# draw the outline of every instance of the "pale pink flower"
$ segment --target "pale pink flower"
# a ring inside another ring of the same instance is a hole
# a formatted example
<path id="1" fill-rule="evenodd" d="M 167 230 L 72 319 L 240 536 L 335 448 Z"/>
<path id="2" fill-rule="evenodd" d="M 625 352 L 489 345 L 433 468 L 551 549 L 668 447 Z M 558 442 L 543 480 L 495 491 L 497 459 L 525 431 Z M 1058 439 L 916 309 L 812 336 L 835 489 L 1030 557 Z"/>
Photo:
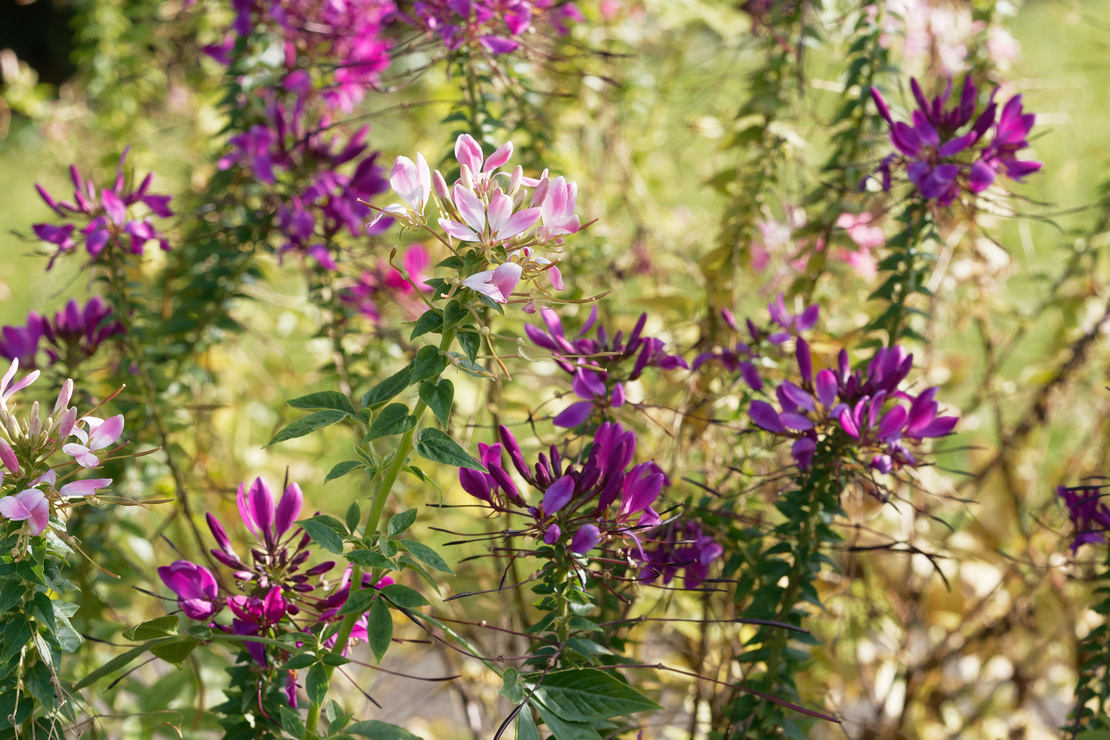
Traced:
<path id="1" fill-rule="evenodd" d="M 463 286 L 485 295 L 499 303 L 506 303 L 519 282 L 522 274 L 521 266 L 512 262 L 507 262 L 500 265 L 494 270 L 479 272 L 463 281 Z"/>
<path id="2" fill-rule="evenodd" d="M 76 425 L 71 432 L 81 440 L 81 444 L 69 443 L 63 446 L 63 452 L 74 457 L 79 465 L 86 468 L 96 467 L 100 462 L 99 458 L 93 453 L 109 446 L 116 442 L 121 434 L 124 426 L 124 420 L 122 415 L 117 415 L 106 420 L 102 420 L 94 417 L 85 417 L 81 420 L 89 426 L 89 434 Z"/>
<path id="3" fill-rule="evenodd" d="M 38 535 L 45 529 L 49 522 L 50 513 L 48 500 L 43 492 L 34 488 L 30 488 L 13 495 L 0 498 L 0 516 L 13 521 L 21 521 L 30 520 L 31 526 L 30 531 L 31 535 Z"/>
<path id="4" fill-rule="evenodd" d="M 40 376 L 40 371 L 36 370 L 30 373 L 20 380 L 15 383 L 9 388 L 8 385 L 18 370 L 19 364 L 18 359 L 13 359 L 8 369 L 0 381 L 0 408 L 5 407 L 8 400 L 18 391 L 28 386 L 36 380 Z"/>
<path id="5" fill-rule="evenodd" d="M 550 182 L 541 206 L 541 217 L 543 225 L 542 236 L 546 241 L 559 236 L 577 232 L 580 226 L 579 217 L 574 213 L 578 191 L 576 183 L 566 181 L 564 177 L 560 176 Z"/>
<path id="6" fill-rule="evenodd" d="M 373 228 L 378 221 L 388 214 L 409 222 L 410 224 L 422 222 L 425 208 L 429 200 L 432 189 L 432 179 L 431 172 L 424 157 L 418 153 L 416 163 L 404 156 L 397 157 L 390 176 L 390 184 L 395 193 L 404 201 L 405 205 L 393 204 L 386 206 L 372 219 L 366 228 Z"/>

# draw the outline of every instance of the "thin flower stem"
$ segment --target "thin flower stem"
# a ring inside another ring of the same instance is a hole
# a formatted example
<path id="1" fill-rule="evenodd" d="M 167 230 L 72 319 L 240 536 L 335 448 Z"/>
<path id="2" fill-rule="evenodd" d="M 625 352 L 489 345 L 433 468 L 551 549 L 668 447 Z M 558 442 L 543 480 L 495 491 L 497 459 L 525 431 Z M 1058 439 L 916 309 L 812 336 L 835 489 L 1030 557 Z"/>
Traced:
<path id="1" fill-rule="evenodd" d="M 413 428 L 404 434 L 391 462 L 384 475 L 375 493 L 371 509 L 361 530 L 364 537 L 376 532 L 389 495 L 413 446 L 413 439 L 420 420 L 427 407 L 425 401 L 421 400 L 414 406 L 412 414 L 417 420 Z M 331 652 L 340 656 L 346 648 L 359 615 L 353 612 L 345 614 Z M 323 700 L 319 703 L 311 702 L 306 719 L 304 740 L 314 740 L 319 737 L 317 730 Z M 363 568 L 354 564 L 351 575 L 349 599 L 363 587 Z M 447 351 L 456 336 L 453 328 L 445 331 L 439 347 L 440 351 Z M 327 666 L 326 671 L 329 682 L 335 667 Z"/>

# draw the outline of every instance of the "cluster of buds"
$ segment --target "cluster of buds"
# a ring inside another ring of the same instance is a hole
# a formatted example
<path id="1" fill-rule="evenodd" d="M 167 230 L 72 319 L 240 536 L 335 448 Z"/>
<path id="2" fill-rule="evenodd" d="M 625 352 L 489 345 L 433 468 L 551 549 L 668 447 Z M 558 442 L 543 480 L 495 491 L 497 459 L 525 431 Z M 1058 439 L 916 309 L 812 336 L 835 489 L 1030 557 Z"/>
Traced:
<path id="1" fill-rule="evenodd" d="M 563 236 L 579 231 L 580 219 L 575 213 L 578 185 L 561 177 L 550 178 L 546 169 L 538 180 L 525 177 L 519 165 L 510 172 L 500 171 L 512 157 L 513 145 L 509 141 L 486 158 L 480 144 L 466 133 L 456 140 L 455 155 L 460 167 L 460 178 L 449 188 L 441 172 L 432 172 L 420 153 L 415 162 L 404 156 L 398 157 L 391 172 L 390 185 L 404 203 L 387 205 L 370 223 L 370 230 L 378 229 L 387 214 L 408 227 L 427 229 L 458 255 L 463 244 L 471 245 L 492 268 L 463 277 L 458 283 L 499 303 L 509 303 L 521 280 L 533 280 L 546 273 L 555 290 L 566 289 L 556 263 L 540 254 L 539 250 L 557 252 L 563 245 Z M 426 206 L 434 200 L 441 215 L 437 223 L 445 236 L 431 229 L 425 216 Z M 530 291 L 524 299 L 526 312 L 535 312 L 534 299 Z"/>
<path id="2" fill-rule="evenodd" d="M 595 304 L 587 321 L 573 340 L 566 338 L 558 313 L 545 307 L 540 313 L 548 329 L 546 333 L 530 324 L 525 327 L 526 334 L 536 345 L 555 353 L 554 360 L 559 368 L 572 376 L 572 389 L 579 399 L 556 416 L 553 422 L 557 427 L 572 428 L 584 423 L 593 415 L 602 420 L 607 418 L 610 409 L 622 406 L 626 399 L 624 383 L 638 379 L 647 367 L 664 369 L 689 368 L 683 358 L 665 353 L 663 340 L 642 335 L 647 319 L 647 313 L 642 314 L 626 341 L 622 331 L 617 331 L 611 336 L 604 327 L 597 323 L 598 312 Z M 594 337 L 585 336 L 596 327 Z M 631 361 L 631 369 L 621 368 Z"/>
<path id="3" fill-rule="evenodd" d="M 68 406 L 74 390 L 74 381 L 67 379 L 63 384 L 51 413 L 43 420 L 37 402 L 33 402 L 27 416 L 16 416 L 13 395 L 35 382 L 40 372 L 34 371 L 12 383 L 20 365 L 14 359 L 0 382 L 0 493 L 0 516 L 10 521 L 22 522 L 20 552 L 31 537 L 39 535 L 50 526 L 52 515 L 88 500 L 101 489 L 113 482 L 107 478 L 72 480 L 59 485 L 58 470 L 73 465 L 77 466 L 63 474 L 62 481 L 81 470 L 100 467 L 102 451 L 114 445 L 122 432 L 124 424 L 122 414 L 106 419 L 89 416 L 78 418 L 77 408 Z M 51 460 L 58 452 L 72 459 L 51 464 Z M 80 443 L 66 441 L 75 435 Z"/>
<path id="4" fill-rule="evenodd" d="M 1057 493 L 1067 508 L 1070 520 L 1075 530 L 1075 536 L 1071 545 L 1073 555 L 1082 544 L 1093 544 L 1105 541 L 1105 532 L 1110 529 L 1110 508 L 1103 500 L 1103 485 L 1068 487 L 1062 485 L 1057 487 Z"/>
<path id="5" fill-rule="evenodd" d="M 52 320 L 30 311 L 25 326 L 4 326 L 0 332 L 0 356 L 10 360 L 18 360 L 23 368 L 33 369 L 38 365 L 37 358 L 40 343 L 44 338 L 49 345 L 45 349 L 51 363 L 62 362 L 71 370 L 84 361 L 93 356 L 101 345 L 113 336 L 125 333 L 122 325 L 113 319 L 113 311 L 98 297 L 93 297 L 83 308 L 74 300 L 70 300 L 62 311 L 57 312 Z"/>
<path id="6" fill-rule="evenodd" d="M 126 250 L 135 255 L 142 255 L 144 247 L 150 240 L 157 240 L 163 250 L 169 250 L 169 241 L 153 224 L 150 218 L 131 218 L 128 210 L 142 203 L 153 216 L 164 218 L 174 215 L 168 204 L 173 196 L 149 194 L 153 174 L 148 174 L 135 190 L 128 189 L 122 166 L 129 150 L 125 150 L 120 158 L 115 182 L 112 188 L 98 190 L 92 179 L 83 179 L 75 165 L 70 167 L 71 178 L 75 188 L 73 202 L 57 202 L 41 185 L 35 185 L 38 193 L 50 208 L 60 217 L 70 219 L 74 216 L 85 218 L 89 222 L 80 230 L 87 253 L 95 261 L 105 249 Z M 57 256 L 74 251 L 78 243 L 74 234 L 77 223 L 58 224 L 33 224 L 33 231 L 40 239 L 55 246 L 57 250 L 48 263 L 49 270 Z"/>
<path id="7" fill-rule="evenodd" d="M 438 35 L 446 48 L 451 51 L 477 45 L 489 53 L 495 55 L 510 53 L 520 48 L 522 35 L 532 29 L 535 21 L 544 17 L 561 35 L 567 32 L 566 21 L 582 22 L 585 18 L 573 3 L 556 3 L 552 0 L 423 0 L 414 3 L 411 14 L 399 13 L 398 18 L 412 25 L 424 28 L 429 35 Z"/>
<path id="8" fill-rule="evenodd" d="M 1012 97 L 1000 111 L 993 93 L 985 109 L 976 117 L 978 90 L 969 77 L 964 82 L 961 97 L 952 109 L 945 109 L 953 86 L 950 78 L 944 92 L 930 100 L 926 98 L 916 80 L 910 82 L 918 108 L 912 114 L 913 125 L 894 121 L 885 100 L 875 87 L 870 91 L 881 115 L 891 127 L 890 138 L 898 152 L 887 156 L 878 168 L 884 190 L 890 190 L 893 171 L 897 166 L 904 166 L 907 177 L 923 197 L 944 207 L 952 204 L 964 190 L 976 195 L 988 189 L 1000 174 L 1017 181 L 1041 169 L 1041 163 L 1017 159 L 1017 153 L 1028 146 L 1027 137 L 1035 121 L 1035 115 L 1024 113 L 1020 95 Z M 993 129 L 989 142 L 984 137 Z M 970 124 L 969 130 L 960 131 Z"/>
<path id="9" fill-rule="evenodd" d="M 916 396 L 898 387 L 912 368 L 913 356 L 898 346 L 878 351 L 864 370 L 851 371 L 847 350 L 840 350 L 836 369 L 822 369 L 814 375 L 808 343 L 800 336 L 795 344 L 799 384 L 786 379 L 774 389 L 781 411 L 762 399 L 751 402 L 748 414 L 757 426 L 776 435 L 794 439 L 792 454 L 799 468 L 806 469 L 812 462 L 819 442 L 838 439 L 863 458 L 870 456 L 869 468 L 885 474 L 904 466 L 917 466 L 917 460 L 906 444 L 919 445 L 924 439 L 944 436 L 951 432 L 958 420 L 956 416 L 939 416 L 940 405 L 934 400 L 937 388 L 929 388 Z"/>
<path id="10" fill-rule="evenodd" d="M 206 515 L 207 524 L 217 544 L 210 552 L 215 560 L 231 569 L 235 587 L 234 592 L 223 592 L 214 574 L 206 568 L 187 560 L 179 560 L 157 569 L 160 579 L 177 597 L 178 605 L 188 618 L 209 624 L 228 633 L 243 636 L 275 637 L 284 633 L 304 631 L 292 619 L 311 615 L 311 623 L 334 621 L 336 612 L 346 601 L 349 591 L 349 569 L 338 584 L 328 585 L 324 578 L 335 566 L 334 560 L 308 566 L 310 538 L 302 528 L 293 526 L 302 511 L 304 496 L 298 484 L 289 483 L 276 504 L 270 488 L 261 477 L 250 484 L 240 484 L 237 494 L 238 509 L 243 525 L 257 541 L 246 557 L 240 557 L 222 525 L 211 513 Z M 270 667 L 286 660 L 287 655 L 270 655 L 277 649 L 257 642 L 246 641 L 245 648 L 253 661 L 263 667 Z M 285 684 L 290 705 L 296 706 L 296 676 L 290 670 Z M 230 626 L 211 622 L 226 606 L 232 615 Z M 364 615 L 356 625 L 352 637 L 365 639 L 366 624 Z M 388 578 L 376 584 L 377 589 L 392 582 Z M 318 592 L 327 587 L 328 594 L 319 597 Z"/>

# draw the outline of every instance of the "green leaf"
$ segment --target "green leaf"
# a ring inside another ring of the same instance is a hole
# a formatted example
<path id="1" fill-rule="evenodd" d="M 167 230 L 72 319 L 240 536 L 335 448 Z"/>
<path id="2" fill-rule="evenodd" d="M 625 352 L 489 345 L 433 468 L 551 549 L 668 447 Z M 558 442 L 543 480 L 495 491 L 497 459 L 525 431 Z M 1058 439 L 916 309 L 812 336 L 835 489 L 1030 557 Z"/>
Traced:
<path id="1" fill-rule="evenodd" d="M 151 653 L 160 658 L 179 667 L 199 643 L 197 639 L 190 637 L 170 639 L 151 648 Z"/>
<path id="2" fill-rule="evenodd" d="M 374 421 L 364 439 L 364 444 L 382 437 L 402 434 L 414 428 L 417 422 L 416 417 L 409 414 L 409 408 L 403 403 L 394 403 L 383 409 Z"/>
<path id="3" fill-rule="evenodd" d="M 28 690 L 46 709 L 53 710 L 58 706 L 58 698 L 52 680 L 52 674 L 49 668 L 41 662 L 37 662 L 23 674 L 23 681 Z"/>
<path id="4" fill-rule="evenodd" d="M 349 659 L 341 655 L 325 651 L 321 656 L 321 661 L 325 666 L 338 667 L 345 665 L 351 662 Z"/>
<path id="5" fill-rule="evenodd" d="M 353 470 L 363 465 L 361 461 L 343 461 L 334 466 L 325 478 L 325 484 L 330 481 L 344 476 Z"/>
<path id="6" fill-rule="evenodd" d="M 552 733 L 553 740 L 601 740 L 601 737 L 590 724 L 586 723 L 571 722 L 563 719 L 556 713 L 547 707 L 541 702 L 533 698 L 530 702 L 538 711 L 545 724 Z"/>
<path id="7" fill-rule="evenodd" d="M 386 653 L 391 643 L 393 631 L 393 623 L 389 608 L 385 599 L 376 599 L 373 603 L 367 618 L 368 643 L 379 664 Z"/>
<path id="8" fill-rule="evenodd" d="M 419 455 L 429 460 L 457 467 L 463 467 L 484 472 L 489 472 L 480 463 L 469 455 L 453 439 L 443 432 L 432 427 L 426 427 L 417 434 L 417 441 L 413 450 Z"/>
<path id="9" fill-rule="evenodd" d="M 298 713 L 282 703 L 280 707 L 280 723 L 282 727 L 287 733 L 296 738 L 304 737 L 305 733 L 305 727 Z"/>
<path id="10" fill-rule="evenodd" d="M 468 316 L 468 312 L 462 307 L 458 301 L 453 299 L 446 304 L 443 309 L 443 327 L 445 330 L 453 327 Z"/>
<path id="11" fill-rule="evenodd" d="M 536 687 L 535 694 L 558 716 L 570 722 L 592 723 L 614 717 L 661 708 L 657 704 L 606 672 L 592 668 L 550 671 Z"/>
<path id="12" fill-rule="evenodd" d="M 362 408 L 375 408 L 384 404 L 410 385 L 413 366 L 409 365 L 372 388 L 362 397 Z"/>
<path id="13" fill-rule="evenodd" d="M 345 524 L 348 531 L 353 532 L 356 530 L 361 521 L 361 510 L 357 501 L 351 503 L 345 515 Z"/>
<path id="14" fill-rule="evenodd" d="M 540 740 L 540 735 L 531 712 L 530 705 L 526 705 L 520 709 L 517 716 L 516 723 L 516 740 Z"/>
<path id="15" fill-rule="evenodd" d="M 280 442 L 304 436 L 317 430 L 333 424 L 348 416 L 344 411 L 329 410 L 318 411 L 294 422 L 280 431 L 267 443 L 266 448 Z"/>
<path id="16" fill-rule="evenodd" d="M 165 636 L 177 634 L 178 618 L 174 616 L 163 616 L 142 623 L 124 632 L 124 637 L 133 641 L 143 641 Z"/>
<path id="17" fill-rule="evenodd" d="M 1086 731 L 1079 734 L 1075 737 L 1075 740 L 1110 740 L 1110 730 L 1093 730 L 1091 731 Z"/>
<path id="18" fill-rule="evenodd" d="M 34 634 L 30 621 L 21 616 L 14 620 L 8 621 L 5 625 L 0 637 L 3 643 L 3 650 L 0 654 L 0 665 L 6 664 L 8 660 L 18 653 L 31 641 Z"/>
<path id="19" fill-rule="evenodd" d="M 340 411 L 355 416 L 356 410 L 350 400 L 345 394 L 335 391 L 323 391 L 310 394 L 288 401 L 287 405 L 294 408 L 309 410 L 328 409 Z"/>
<path id="20" fill-rule="evenodd" d="M 447 426 L 453 402 L 454 389 L 451 381 L 442 377 L 434 381 L 430 380 L 422 382 L 419 388 L 419 397 L 432 411 L 443 426 Z"/>
<path id="21" fill-rule="evenodd" d="M 280 667 L 281 670 L 297 670 L 306 668 L 315 664 L 317 661 L 315 656 L 310 654 L 302 654 L 293 656 Z"/>
<path id="22" fill-rule="evenodd" d="M 412 382 L 415 383 L 439 376 L 446 368 L 448 364 L 448 359 L 438 348 L 430 345 L 421 348 L 413 362 L 413 369 Z"/>
<path id="23" fill-rule="evenodd" d="M 410 340 L 431 332 L 438 333 L 442 332 L 443 320 L 442 315 L 434 309 L 430 309 L 421 315 L 415 323 L 413 330 L 410 336 Z"/>
<path id="24" fill-rule="evenodd" d="M 344 733 L 370 738 L 374 740 L 422 740 L 420 737 L 394 725 L 375 720 L 367 720 L 355 723 L 344 729 Z"/>
<path id="25" fill-rule="evenodd" d="M 465 353 L 471 363 L 476 363 L 481 343 L 481 339 L 479 333 L 468 331 L 462 331 L 457 334 L 458 343 Z"/>
<path id="26" fill-rule="evenodd" d="M 21 602 L 28 588 L 17 579 L 9 579 L 0 590 L 0 614 L 6 613 L 17 604 Z"/>
<path id="27" fill-rule="evenodd" d="M 519 704 L 524 700 L 526 692 L 517 669 L 511 667 L 506 669 L 502 675 L 503 685 L 498 693 L 506 698 L 514 704 Z"/>
<path id="28" fill-rule="evenodd" d="M 32 615 L 38 624 L 46 627 L 49 634 L 53 634 L 56 630 L 56 624 L 53 603 L 47 594 L 39 592 L 35 593 L 30 605 Z"/>
<path id="29" fill-rule="evenodd" d="M 410 528 L 417 518 L 417 509 L 409 509 L 390 518 L 387 527 L 387 535 L 390 539 Z"/>
<path id="30" fill-rule="evenodd" d="M 377 590 L 371 587 L 368 587 L 351 591 L 345 604 L 336 612 L 337 616 L 342 616 L 349 613 L 353 613 L 362 614 L 368 610 L 372 602 L 378 594 Z"/>
<path id="31" fill-rule="evenodd" d="M 388 559 L 379 553 L 369 550 L 360 549 L 352 551 L 346 554 L 346 559 L 353 564 L 361 566 L 365 568 L 385 568 L 394 569 L 394 564 Z"/>
<path id="32" fill-rule="evenodd" d="M 400 607 L 411 609 L 426 605 L 429 603 L 418 591 L 407 586 L 396 584 L 392 584 L 386 586 L 381 589 L 381 593 L 392 603 Z"/>
<path id="33" fill-rule="evenodd" d="M 304 520 L 298 522 L 315 542 L 333 554 L 342 554 L 344 547 L 342 537 L 331 527 L 315 518 Z"/>
<path id="34" fill-rule="evenodd" d="M 326 667 L 320 663 L 315 663 L 309 670 L 305 682 L 305 689 L 309 699 L 313 704 L 320 705 L 326 697 L 328 691 L 329 677 Z"/>
<path id="35" fill-rule="evenodd" d="M 426 565 L 434 569 L 453 575 L 453 571 L 436 551 L 420 542 L 411 540 L 400 540 L 399 544 L 416 558 Z"/>

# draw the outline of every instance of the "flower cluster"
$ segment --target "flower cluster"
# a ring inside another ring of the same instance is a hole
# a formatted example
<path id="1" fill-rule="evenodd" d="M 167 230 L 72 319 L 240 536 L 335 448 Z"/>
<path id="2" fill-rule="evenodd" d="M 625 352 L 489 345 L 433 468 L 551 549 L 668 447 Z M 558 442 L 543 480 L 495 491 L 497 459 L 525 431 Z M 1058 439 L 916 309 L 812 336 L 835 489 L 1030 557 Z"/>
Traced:
<path id="1" fill-rule="evenodd" d="M 669 584 L 681 568 L 683 572 L 683 588 L 690 590 L 698 588 L 707 579 L 710 564 L 723 555 L 723 548 L 713 537 L 705 533 L 698 522 L 674 520 L 663 524 L 644 538 L 642 565 L 639 580 L 650 583 L 661 576 L 663 585 Z"/>
<path id="2" fill-rule="evenodd" d="M 78 418 L 77 408 L 68 406 L 74 390 L 74 382 L 67 379 L 63 384 L 51 413 L 44 420 L 40 414 L 38 403 L 34 401 L 27 416 L 17 416 L 12 399 L 16 393 L 35 381 L 40 374 L 37 370 L 12 383 L 20 365 L 14 359 L 0 382 L 0 485 L 0 518 L 23 523 L 23 540 L 41 534 L 50 524 L 52 514 L 74 506 L 73 498 L 84 500 L 111 484 L 108 478 L 72 480 L 59 486 L 58 470 L 68 465 L 76 465 L 75 469 L 62 475 L 64 480 L 80 470 L 100 467 L 102 456 L 97 454 L 115 444 L 122 432 L 124 424 L 122 414 L 106 419 L 89 416 Z M 51 464 L 50 459 L 60 452 L 72 459 Z M 66 441 L 74 435 L 80 443 Z"/>
<path id="3" fill-rule="evenodd" d="M 978 89 L 968 76 L 964 82 L 960 98 L 951 109 L 946 109 L 952 86 L 951 79 L 943 93 L 928 100 L 915 79 L 910 82 L 918 108 L 912 114 L 912 125 L 894 121 L 882 95 L 873 87 L 870 93 L 881 115 L 891 127 L 890 138 L 898 152 L 887 156 L 878 168 L 884 191 L 891 188 L 893 168 L 904 165 L 908 178 L 925 199 L 935 201 L 942 207 L 952 204 L 964 190 L 976 195 L 988 189 L 1000 174 L 1018 181 L 1040 169 L 1041 163 L 1017 159 L 1017 153 L 1028 147 L 1027 137 L 1035 121 L 1035 115 L 1024 113 L 1020 94 L 1011 98 L 999 112 L 993 93 L 985 109 L 976 117 Z M 988 141 L 984 139 L 993 128 L 993 134 Z"/>
<path id="4" fill-rule="evenodd" d="M 784 296 L 781 292 L 774 301 L 767 306 L 772 322 L 765 328 L 760 328 L 750 319 L 746 319 L 746 326 L 751 342 L 737 341 L 734 346 L 715 347 L 698 355 L 693 364 L 694 371 L 706 363 L 720 364 L 730 372 L 738 372 L 750 388 L 756 391 L 762 390 L 764 384 L 756 365 L 768 354 L 773 353 L 781 357 L 784 353 L 782 346 L 787 340 L 813 328 L 819 319 L 819 307 L 815 304 L 804 308 L 796 315 L 790 314 Z M 722 309 L 721 315 L 724 322 L 733 332 L 739 332 L 740 328 L 733 314 L 727 309 Z"/>
<path id="5" fill-rule="evenodd" d="M 399 304 L 416 317 L 423 311 L 424 305 L 416 296 L 416 289 L 426 291 L 432 289 L 425 284 L 430 260 L 428 252 L 422 245 L 413 245 L 404 251 L 399 269 L 379 260 L 375 270 L 363 271 L 355 283 L 338 291 L 338 298 L 343 305 L 373 321 L 377 321 L 381 318 L 375 296 L 386 294 L 389 303 Z"/>
<path id="6" fill-rule="evenodd" d="M 943 436 L 951 432 L 958 419 L 954 416 L 939 416 L 939 405 L 934 399 L 937 387 L 928 388 L 916 396 L 898 387 L 911 370 L 913 356 L 900 347 L 880 349 L 864 369 L 851 370 L 847 350 L 840 351 L 835 369 L 822 369 L 814 375 L 808 343 L 799 336 L 795 352 L 800 383 L 785 380 L 774 389 L 781 411 L 764 400 L 753 400 L 748 415 L 757 426 L 774 434 L 794 439 L 792 454 L 799 468 L 809 468 L 820 441 L 839 442 L 863 456 L 871 456 L 869 467 L 881 473 L 888 473 L 897 468 L 917 465 L 917 460 L 906 444 L 918 445 L 926 438 Z"/>
<path id="7" fill-rule="evenodd" d="M 571 428 L 584 423 L 595 413 L 601 420 L 607 417 L 609 408 L 619 408 L 626 400 L 624 383 L 638 379 L 646 368 L 655 367 L 663 369 L 688 368 L 686 361 L 680 357 L 666 353 L 661 339 L 641 336 L 647 320 L 647 313 L 642 314 L 626 341 L 622 331 L 617 331 L 612 336 L 597 322 L 598 312 L 595 304 L 587 321 L 573 341 L 566 338 L 558 313 L 546 308 L 541 310 L 541 316 L 548 329 L 547 333 L 529 324 L 524 329 L 533 343 L 555 353 L 554 359 L 559 368 L 572 376 L 572 390 L 579 399 L 556 416 L 553 422 L 556 426 Z M 631 370 L 622 370 L 621 366 L 634 359 Z M 585 336 L 596 327 L 594 337 Z"/>
<path id="8" fill-rule="evenodd" d="M 378 83 L 380 73 L 389 66 L 392 42 L 383 36 L 383 30 L 395 7 L 393 0 L 346 0 L 342 2 L 320 2 L 316 0 L 281 0 L 277 2 L 263 2 L 259 0 L 231 0 L 236 15 L 232 30 L 221 43 L 206 47 L 206 52 L 220 63 L 230 67 L 236 36 L 248 37 L 254 34 L 266 34 L 280 39 L 285 53 L 285 66 L 288 71 L 281 84 L 288 90 L 306 94 L 313 86 L 310 71 L 329 70 L 331 76 L 319 82 L 321 96 L 328 107 L 348 114 L 364 96 L 366 88 Z"/>
<path id="9" fill-rule="evenodd" d="M 453 51 L 463 47 L 478 45 L 491 54 L 498 55 L 516 51 L 521 45 L 521 36 L 533 28 L 533 22 L 544 17 L 560 34 L 566 34 L 566 21 L 583 22 L 584 16 L 573 3 L 556 3 L 552 0 L 419 0 L 414 4 L 411 14 L 398 13 L 398 18 L 412 25 L 426 29 L 428 35 L 438 35 L 446 48 Z"/>
<path id="10" fill-rule="evenodd" d="M 217 544 L 210 552 L 215 560 L 231 569 L 236 586 L 235 593 L 222 594 L 217 578 L 206 568 L 184 559 L 158 568 L 159 579 L 177 596 L 178 605 L 189 619 L 210 623 L 226 606 L 232 615 L 230 625 L 211 625 L 231 634 L 272 638 L 286 633 L 304 631 L 292 619 L 309 617 L 312 624 L 334 621 L 337 610 L 346 602 L 350 589 L 350 569 L 338 584 L 328 584 L 322 578 L 336 566 L 333 560 L 308 567 L 310 538 L 302 528 L 293 526 L 301 513 L 304 497 L 298 483 L 289 484 L 276 504 L 270 488 L 262 478 L 240 485 L 237 494 L 238 511 L 244 526 L 258 542 L 250 548 L 248 557 L 240 557 L 222 525 L 213 514 L 206 514 L 207 524 Z M 245 649 L 255 663 L 266 668 L 283 662 L 288 655 L 271 655 L 276 649 L 258 642 L 246 641 Z M 294 672 L 289 671 L 285 687 L 290 705 L 296 706 L 296 680 Z M 366 639 L 366 623 L 363 615 L 351 635 L 356 639 Z M 393 582 L 387 577 L 374 586 L 378 588 Z M 323 596 L 315 595 L 321 587 L 330 591 Z"/>
<path id="11" fill-rule="evenodd" d="M 217 162 L 220 169 L 227 170 L 237 167 L 246 171 L 258 182 L 268 186 L 276 185 L 282 172 L 296 173 L 298 182 L 308 183 L 294 192 L 283 194 L 277 209 L 277 226 L 285 240 L 280 249 L 282 254 L 291 250 L 313 258 L 326 269 L 337 267 L 328 246 L 339 232 L 345 230 L 352 236 L 360 235 L 367 208 L 362 203 L 385 191 L 387 187 L 383 169 L 377 163 L 377 152 L 366 154 L 368 127 L 363 127 L 345 140 L 327 130 L 326 120 L 319 125 L 309 124 L 309 108 L 300 100 L 290 106 L 272 99 L 265 107 L 265 123 L 259 123 L 230 138 L 231 150 Z M 350 175 L 340 172 L 340 167 L 358 161 Z"/>
<path id="12" fill-rule="evenodd" d="M 32 228 L 38 238 L 55 246 L 57 250 L 48 263 L 48 270 L 60 255 L 74 251 L 80 238 L 93 261 L 107 248 L 126 249 L 135 255 L 142 255 L 144 247 L 150 240 L 157 240 L 163 250 L 170 249 L 168 239 L 157 229 L 149 218 L 133 218 L 128 210 L 142 203 L 153 216 L 164 218 L 174 215 L 168 204 L 173 196 L 150 194 L 153 174 L 148 174 L 134 190 L 128 188 L 122 166 L 129 150 L 125 150 L 119 160 L 116 179 L 112 187 L 98 190 L 92 179 L 84 179 L 75 165 L 70 166 L 70 175 L 75 188 L 73 202 L 57 201 L 40 185 L 35 185 L 39 195 L 58 216 L 67 219 L 78 216 L 89 221 L 80 231 L 81 237 L 75 237 L 76 224 L 34 224 Z"/>
<path id="13" fill-rule="evenodd" d="M 564 237 L 580 229 L 580 218 L 574 213 L 577 200 L 577 185 L 560 176 L 551 179 L 545 169 L 539 179 L 526 178 L 519 164 L 511 173 L 501 171 L 512 157 L 513 147 L 511 141 L 500 147 L 487 158 L 478 142 L 466 133 L 456 140 L 455 155 L 460 168 L 460 178 L 449 188 L 443 173 L 431 171 L 423 155 L 418 153 L 416 163 L 404 156 L 398 157 L 391 172 L 390 185 L 404 203 L 387 205 L 371 222 L 369 229 L 377 229 L 387 214 L 406 226 L 431 230 L 425 216 L 426 206 L 434 200 L 442 216 L 437 223 L 448 238 L 431 231 L 454 251 L 453 240 L 472 245 L 493 268 L 479 271 L 461 280 L 461 286 L 475 291 L 498 303 L 507 303 L 522 279 L 533 280 L 546 273 L 556 291 L 566 288 L 555 262 L 539 254 L 538 250 L 559 251 Z M 524 311 L 535 311 L 533 295 L 529 292 Z"/>
<path id="14" fill-rule="evenodd" d="M 51 363 L 63 362 L 70 369 L 94 355 L 100 346 L 111 337 L 125 332 L 122 325 L 113 319 L 113 311 L 98 297 L 93 297 L 83 308 L 74 300 L 70 300 L 62 311 L 57 312 L 52 320 L 30 311 L 26 326 L 4 326 L 0 332 L 0 356 L 10 360 L 19 360 L 21 366 L 31 369 L 36 367 L 40 341 L 45 339 L 49 346 L 45 350 Z"/>
<path id="15" fill-rule="evenodd" d="M 1110 529 L 1110 508 L 1103 500 L 1102 489 L 1106 486 L 1090 486 L 1066 487 L 1061 485 L 1057 487 L 1057 493 L 1067 507 L 1070 520 L 1075 530 L 1075 536 L 1071 545 L 1073 555 L 1082 544 L 1094 544 L 1105 540 L 1105 532 Z"/>

